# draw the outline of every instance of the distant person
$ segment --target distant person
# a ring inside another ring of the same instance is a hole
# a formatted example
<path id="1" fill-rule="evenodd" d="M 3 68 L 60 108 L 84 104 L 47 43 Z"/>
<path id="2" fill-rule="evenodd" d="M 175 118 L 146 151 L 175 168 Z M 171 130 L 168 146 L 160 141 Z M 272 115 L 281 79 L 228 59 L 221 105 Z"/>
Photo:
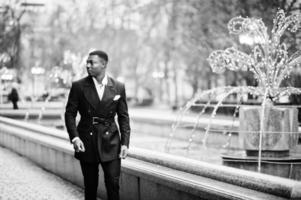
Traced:
<path id="1" fill-rule="evenodd" d="M 84 179 L 85 193 L 85 200 L 96 200 L 97 195 L 99 163 L 103 170 L 108 200 L 119 200 L 119 183 L 121 167 L 121 158 L 127 158 L 130 135 L 130 128 L 128 110 L 126 99 L 125 86 L 121 83 L 110 77 L 106 74 L 106 70 L 108 61 L 108 55 L 102 51 L 97 50 L 90 53 L 86 62 L 88 76 L 84 78 L 72 83 L 66 107 L 65 116 L 65 122 L 69 137 L 75 150 L 75 157 L 79 159 Z M 76 116 L 79 111 L 81 117 L 79 123 L 76 128 Z M 120 132 L 118 129 L 114 118 L 116 114 Z"/>
<path id="2" fill-rule="evenodd" d="M 10 93 L 8 95 L 8 100 L 9 100 L 11 101 L 13 105 L 13 109 L 18 109 L 18 105 L 17 102 L 19 101 L 19 97 L 16 87 L 12 87 L 12 89 Z"/>

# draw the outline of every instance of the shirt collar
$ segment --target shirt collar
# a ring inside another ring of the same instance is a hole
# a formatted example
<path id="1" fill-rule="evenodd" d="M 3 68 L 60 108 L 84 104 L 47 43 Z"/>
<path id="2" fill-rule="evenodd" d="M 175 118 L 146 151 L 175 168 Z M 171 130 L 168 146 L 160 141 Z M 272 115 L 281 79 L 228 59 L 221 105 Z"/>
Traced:
<path id="1" fill-rule="evenodd" d="M 106 74 L 105 75 L 103 79 L 101 84 L 99 84 L 95 77 L 92 77 L 93 81 L 95 85 L 107 85 L 108 81 L 108 78 Z"/>

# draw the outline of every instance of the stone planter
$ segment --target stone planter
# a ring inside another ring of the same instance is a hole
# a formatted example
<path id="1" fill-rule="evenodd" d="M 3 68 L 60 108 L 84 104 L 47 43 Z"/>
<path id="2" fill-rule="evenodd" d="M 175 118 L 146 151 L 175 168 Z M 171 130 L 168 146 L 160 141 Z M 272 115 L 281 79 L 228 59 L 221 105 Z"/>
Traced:
<path id="1" fill-rule="evenodd" d="M 298 136 L 296 133 L 298 130 L 298 110 L 295 108 L 287 108 L 283 107 L 267 106 L 265 110 L 264 119 L 264 131 L 262 141 L 262 157 L 282 157 L 289 156 L 289 150 L 297 144 L 298 140 Z M 258 156 L 259 142 L 259 136 L 261 120 L 261 106 L 244 106 L 240 108 L 239 117 L 240 124 L 239 131 L 239 136 L 240 144 L 246 151 L 247 156 Z"/>

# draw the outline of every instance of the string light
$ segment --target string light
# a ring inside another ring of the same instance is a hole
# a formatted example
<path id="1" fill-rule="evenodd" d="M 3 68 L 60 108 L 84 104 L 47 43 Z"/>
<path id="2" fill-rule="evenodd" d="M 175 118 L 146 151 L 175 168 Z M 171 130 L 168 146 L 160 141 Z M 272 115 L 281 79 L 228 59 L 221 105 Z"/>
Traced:
<path id="1" fill-rule="evenodd" d="M 249 70 L 253 73 L 255 78 L 259 83 L 258 91 L 262 96 L 267 88 L 268 92 L 268 97 L 274 100 L 278 98 L 280 94 L 301 93 L 301 90 L 294 88 L 280 88 L 281 82 L 289 76 L 294 67 L 301 63 L 301 53 L 299 51 L 289 56 L 286 44 L 281 42 L 281 38 L 285 31 L 295 32 L 300 28 L 301 22 L 301 17 L 299 13 L 290 15 L 286 17 L 283 10 L 279 10 L 276 15 L 273 21 L 273 28 L 271 32 L 271 36 L 268 35 L 267 28 L 264 24 L 261 19 L 237 17 L 231 19 L 228 24 L 228 29 L 230 34 L 241 35 L 254 39 L 251 46 L 252 50 L 250 54 L 245 53 L 233 47 L 228 48 L 224 50 L 217 50 L 212 52 L 207 59 L 213 71 L 217 73 L 222 73 L 227 69 L 234 71 L 242 70 L 243 71 Z"/>

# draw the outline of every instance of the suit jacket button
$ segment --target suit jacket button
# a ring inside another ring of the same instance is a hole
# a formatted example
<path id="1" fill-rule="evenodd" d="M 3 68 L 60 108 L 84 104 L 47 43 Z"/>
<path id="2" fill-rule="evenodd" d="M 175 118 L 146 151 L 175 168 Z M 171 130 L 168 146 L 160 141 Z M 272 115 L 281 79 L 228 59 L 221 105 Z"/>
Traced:
<path id="1" fill-rule="evenodd" d="M 91 131 L 90 133 L 91 137 L 93 134 Z"/>

